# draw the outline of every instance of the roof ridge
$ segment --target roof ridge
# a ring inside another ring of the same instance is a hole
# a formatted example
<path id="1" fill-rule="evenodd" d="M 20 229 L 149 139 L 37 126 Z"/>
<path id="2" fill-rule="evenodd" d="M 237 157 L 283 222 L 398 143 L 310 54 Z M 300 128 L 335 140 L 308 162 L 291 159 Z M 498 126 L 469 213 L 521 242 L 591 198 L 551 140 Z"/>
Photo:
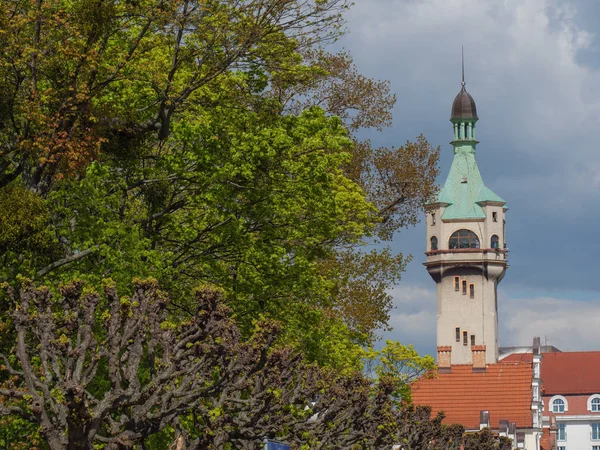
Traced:
<path id="1" fill-rule="evenodd" d="M 579 351 L 570 351 L 552 352 L 542 353 L 542 356 L 549 355 L 559 355 L 580 354 L 587 354 L 596 353 L 600 355 L 600 350 L 583 350 Z"/>

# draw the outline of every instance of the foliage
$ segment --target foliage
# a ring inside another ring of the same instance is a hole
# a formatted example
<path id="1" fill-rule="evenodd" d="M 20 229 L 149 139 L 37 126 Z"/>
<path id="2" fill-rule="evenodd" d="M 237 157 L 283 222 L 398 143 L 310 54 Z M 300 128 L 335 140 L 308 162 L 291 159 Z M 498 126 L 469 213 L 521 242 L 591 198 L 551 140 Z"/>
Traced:
<path id="1" fill-rule="evenodd" d="M 340 34 L 341 12 L 348 6 L 344 0 L 268 0 L 264 2 L 240 2 L 236 0 L 197 1 L 193 0 L 94 1 L 80 0 L 39 0 L 32 2 L 9 0 L 0 5 L 0 42 L 5 50 L 0 67 L 2 99 L 0 117 L 4 129 L 0 185 L 5 185 L 20 175 L 37 191 L 46 192 L 55 179 L 83 168 L 116 133 L 137 141 L 153 133 L 162 141 L 169 136 L 171 120 L 189 104 L 194 93 L 210 83 L 225 71 L 260 67 L 270 71 L 289 70 L 296 65 L 293 50 L 333 39 Z"/>
<path id="2" fill-rule="evenodd" d="M 399 405 L 411 403 L 411 383 L 423 377 L 431 377 L 436 367 L 434 358 L 430 355 L 420 356 L 412 345 L 405 346 L 396 341 L 387 340 L 384 347 L 380 350 L 369 349 L 366 353 L 365 364 L 365 369 L 370 376 L 375 379 L 388 379 L 392 381 L 395 387 L 392 395 Z"/>
<path id="3" fill-rule="evenodd" d="M 477 433 L 470 433 L 465 435 L 464 442 L 464 450 L 510 450 L 513 448 L 512 441 L 506 437 L 496 437 L 489 428 L 485 428 Z"/>
<path id="4" fill-rule="evenodd" d="M 443 413 L 430 420 L 431 408 L 397 404 L 392 399 L 398 380 L 383 374 L 375 384 L 359 371 L 343 373 L 311 363 L 300 353 L 288 347 L 273 347 L 280 325 L 270 320 L 257 322 L 250 339 L 244 340 L 225 303 L 222 290 L 209 286 L 197 290 L 195 315 L 180 324 L 169 320 L 165 309 L 170 300 L 153 279 L 135 281 L 132 297 L 119 296 L 113 280 L 105 280 L 103 296 L 77 280 L 66 284 L 55 293 L 48 287 L 35 288 L 29 280 L 23 280 L 19 293 L 8 287 L 15 338 L 9 354 L 0 354 L 0 420 L 39 425 L 39 433 L 50 449 L 132 448 L 137 445 L 164 447 L 170 441 L 175 448 L 188 449 L 257 448 L 264 437 L 283 439 L 295 445 L 318 449 L 375 449 L 402 443 L 407 448 L 455 448 L 462 435 L 462 427 L 442 425 Z"/>
<path id="5" fill-rule="evenodd" d="M 190 292 L 200 281 L 215 283 L 225 289 L 243 334 L 249 335 L 257 318 L 277 318 L 284 328 L 279 340 L 300 348 L 312 359 L 341 368 L 355 368 L 360 361 L 358 345 L 372 342 L 375 330 L 386 326 L 392 301 L 387 288 L 398 281 L 409 258 L 386 249 L 368 252 L 359 250 L 368 241 L 390 238 L 397 227 L 414 223 L 427 196 L 434 192 L 437 152 L 423 138 L 398 148 L 374 150 L 352 134 L 362 128 L 380 129 L 391 124 L 391 107 L 396 103 L 387 83 L 362 77 L 348 53 L 330 54 L 322 46 L 343 33 L 343 13 L 350 4 L 345 0 L 267 0 L 243 2 L 236 0 L 148 0 L 136 1 L 38 0 L 30 3 L 12 0 L 0 3 L 0 42 L 6 50 L 0 57 L 0 200 L 7 214 L 0 242 L 3 252 L 0 277 L 13 283 L 18 274 L 53 283 L 79 277 L 100 286 L 100 279 L 111 276 L 124 288 L 134 276 L 155 276 L 172 297 L 171 311 L 178 316 L 191 313 Z"/>

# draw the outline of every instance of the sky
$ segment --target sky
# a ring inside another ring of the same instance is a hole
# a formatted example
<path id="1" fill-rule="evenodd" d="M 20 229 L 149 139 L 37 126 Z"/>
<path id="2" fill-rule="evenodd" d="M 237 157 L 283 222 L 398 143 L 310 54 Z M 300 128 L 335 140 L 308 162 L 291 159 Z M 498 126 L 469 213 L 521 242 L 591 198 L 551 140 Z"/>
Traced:
<path id="1" fill-rule="evenodd" d="M 347 16 L 349 33 L 337 44 L 350 52 L 360 72 L 371 78 L 389 80 L 397 97 L 392 128 L 367 134 L 375 146 L 399 146 L 423 133 L 432 145 L 441 147 L 439 184 L 444 184 L 452 159 L 450 107 L 460 89 L 461 67 L 461 45 L 464 45 L 466 88 L 476 101 L 479 119 L 477 159 L 485 184 L 507 201 L 507 238 L 510 266 L 498 289 L 500 346 L 530 346 L 534 335 L 564 351 L 600 350 L 600 239 L 600 78 L 600 0 L 357 0 Z M 391 290 L 395 305 L 390 322 L 392 329 L 381 336 L 414 345 L 422 353 L 436 354 L 435 285 L 424 268 L 425 232 L 423 221 L 414 228 L 401 230 L 394 236 L 393 249 L 414 256 L 401 282 Z"/>

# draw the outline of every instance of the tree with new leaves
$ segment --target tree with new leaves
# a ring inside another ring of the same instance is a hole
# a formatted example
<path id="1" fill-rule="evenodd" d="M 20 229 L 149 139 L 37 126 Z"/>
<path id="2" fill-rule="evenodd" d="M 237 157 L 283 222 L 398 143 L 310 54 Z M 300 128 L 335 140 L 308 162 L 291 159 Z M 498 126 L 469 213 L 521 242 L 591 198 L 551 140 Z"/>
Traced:
<path id="1" fill-rule="evenodd" d="M 171 427 L 180 418 L 192 415 L 200 421 L 191 428 L 206 439 L 189 443 L 190 448 L 222 448 L 225 428 L 213 419 L 222 416 L 234 418 L 224 410 L 233 400 L 242 401 L 245 391 L 257 392 L 256 383 L 271 380 L 262 389 L 263 397 L 270 390 L 285 389 L 285 380 L 275 384 L 274 373 L 285 369 L 293 371 L 299 356 L 283 349 L 268 353 L 278 328 L 274 322 L 257 323 L 255 332 L 250 340 L 241 342 L 239 330 L 229 316 L 220 291 L 208 287 L 198 291 L 196 297 L 196 313 L 190 320 L 177 324 L 167 320 L 166 309 L 168 298 L 153 280 L 136 281 L 132 297 L 119 297 L 112 281 L 106 280 L 104 295 L 84 287 L 80 281 L 64 285 L 56 295 L 48 287 L 36 288 L 25 279 L 19 293 L 9 291 L 12 314 L 5 320 L 15 328 L 16 340 L 10 354 L 0 354 L 3 362 L 0 368 L 0 416 L 15 416 L 40 425 L 40 432 L 52 449 L 84 449 L 101 443 L 106 448 L 127 448 Z M 301 416 L 308 399 L 316 392 L 305 388 L 298 396 L 286 399 L 285 406 L 298 408 Z M 310 372 L 295 369 L 294 376 L 310 377 Z M 273 407 L 268 410 L 275 418 L 279 412 Z M 252 401 L 259 403 L 261 396 L 252 396 Z M 235 430 L 240 434 L 245 430 L 240 427 Z M 252 435 L 253 443 L 261 437 Z M 267 422 L 274 429 L 276 422 Z"/>
<path id="2" fill-rule="evenodd" d="M 284 439 L 298 447 L 305 445 L 315 449 L 379 449 L 399 442 L 407 449 L 456 449 L 462 440 L 463 427 L 442 425 L 443 413 L 430 420 L 431 408 L 399 405 L 392 398 L 398 382 L 383 374 L 375 384 L 358 371 L 343 374 L 307 361 L 301 354 L 290 348 L 272 347 L 280 327 L 273 321 L 258 322 L 250 339 L 244 341 L 224 302 L 222 291 L 209 286 L 196 290 L 196 313 L 186 322 L 175 323 L 168 319 L 166 308 L 170 300 L 154 280 L 136 280 L 132 297 L 119 296 L 112 280 L 106 280 L 102 295 L 77 280 L 64 285 L 57 291 L 48 287 L 36 287 L 28 280 L 23 280 L 19 292 L 7 287 L 10 314 L 2 319 L 2 326 L 15 331 L 10 353 L 0 353 L 0 417 L 39 425 L 39 434 L 51 449 L 132 448 L 139 445 L 160 448 L 159 441 L 183 449 L 255 449 L 260 447 L 263 437 Z M 487 442 L 489 437 L 475 435 L 479 442 Z"/>
<path id="3" fill-rule="evenodd" d="M 80 168 L 93 159 L 103 145 L 139 141 L 153 136 L 160 142 L 168 138 L 173 120 L 193 101 L 194 94 L 228 71 L 258 67 L 269 72 L 285 71 L 298 65 L 294 58 L 294 49 L 313 46 L 340 36 L 341 13 L 347 6 L 346 0 L 268 0 L 254 1 L 232 0 L 155 0 L 125 1 L 37 0 L 33 3 L 10 0 L 1 4 L 0 42 L 5 50 L 2 59 L 0 119 L 3 129 L 0 185 L 5 185 L 20 175 L 35 191 L 47 193 L 56 177 Z"/>
<path id="4" fill-rule="evenodd" d="M 464 442 L 464 450 L 511 450 L 513 446 L 512 440 L 504 436 L 497 437 L 493 435 L 492 431 L 488 428 L 485 428 L 477 433 L 470 433 L 465 435 Z"/>
<path id="5" fill-rule="evenodd" d="M 99 279 L 110 275 L 126 287 L 133 276 L 154 275 L 175 297 L 178 308 L 199 276 L 226 288 L 246 332 L 257 314 L 276 315 L 284 303 L 294 311 L 294 324 L 283 323 L 287 336 L 308 336 L 317 329 L 297 330 L 306 324 L 330 323 L 324 334 L 366 343 L 376 329 L 386 325 L 391 299 L 385 288 L 398 281 L 407 259 L 389 252 L 359 252 L 360 245 L 375 236 L 389 238 L 396 227 L 413 223 L 426 197 L 432 192 L 438 153 L 423 140 L 394 149 L 374 150 L 351 135 L 360 128 L 389 126 L 394 98 L 387 83 L 371 80 L 359 74 L 348 54 L 329 55 L 321 45 L 341 35 L 346 0 L 277 0 L 241 1 L 148 0 L 131 2 L 67 0 L 41 0 L 34 2 L 7 1 L 0 4 L 0 41 L 7 51 L 0 55 L 0 185 L 12 193 L 28 188 L 36 198 L 35 221 L 8 237 L 14 242 L 37 244 L 12 247 L 2 255 L 1 276 L 8 281 L 20 273 L 39 280 L 60 281 L 76 275 Z M 298 343 L 318 358 L 329 352 L 315 345 L 321 338 Z M 265 290 L 269 300 L 256 301 Z M 360 274 L 372 274 L 368 284 Z M 18 197 L 4 196 L 10 203 Z M 350 332 L 341 329 L 339 319 Z"/>
<path id="6" fill-rule="evenodd" d="M 430 355 L 420 356 L 411 344 L 406 346 L 396 341 L 387 340 L 384 347 L 379 350 L 370 349 L 367 353 L 367 357 L 365 361 L 365 371 L 374 379 L 388 379 L 392 381 L 395 386 L 392 396 L 399 405 L 411 403 L 411 384 L 423 377 L 428 378 L 432 377 L 436 367 L 434 358 Z"/>

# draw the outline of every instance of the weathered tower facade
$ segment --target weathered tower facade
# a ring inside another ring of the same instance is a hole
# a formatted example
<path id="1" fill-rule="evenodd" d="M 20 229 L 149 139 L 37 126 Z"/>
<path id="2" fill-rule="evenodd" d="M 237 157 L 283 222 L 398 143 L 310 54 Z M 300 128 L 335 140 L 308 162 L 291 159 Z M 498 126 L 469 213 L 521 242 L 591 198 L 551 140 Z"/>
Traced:
<path id="1" fill-rule="evenodd" d="M 426 267 L 437 286 L 437 329 L 438 363 L 444 358 L 444 365 L 455 364 L 490 364 L 498 362 L 498 331 L 497 286 L 504 276 L 507 266 L 505 244 L 505 201 L 484 185 L 475 158 L 476 147 L 475 132 L 478 119 L 475 102 L 466 90 L 463 76 L 462 88 L 453 102 L 450 121 L 453 127 L 453 141 L 454 158 L 446 181 L 435 202 L 428 205 L 426 232 Z"/>

